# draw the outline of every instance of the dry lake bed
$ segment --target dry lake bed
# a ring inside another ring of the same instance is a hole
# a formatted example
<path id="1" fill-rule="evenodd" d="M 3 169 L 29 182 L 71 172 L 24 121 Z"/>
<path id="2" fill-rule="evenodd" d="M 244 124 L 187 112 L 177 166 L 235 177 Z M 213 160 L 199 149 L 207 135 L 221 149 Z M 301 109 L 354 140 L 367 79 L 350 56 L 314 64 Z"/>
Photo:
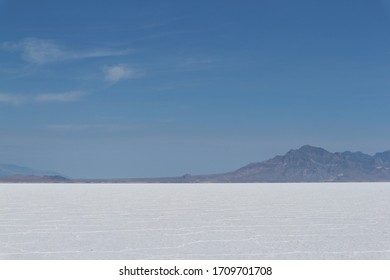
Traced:
<path id="1" fill-rule="evenodd" d="M 0 259 L 157 259 L 385 259 L 390 260 L 390 183 L 332 183 L 316 184 L 306 183 L 302 184 L 0 184 Z"/>

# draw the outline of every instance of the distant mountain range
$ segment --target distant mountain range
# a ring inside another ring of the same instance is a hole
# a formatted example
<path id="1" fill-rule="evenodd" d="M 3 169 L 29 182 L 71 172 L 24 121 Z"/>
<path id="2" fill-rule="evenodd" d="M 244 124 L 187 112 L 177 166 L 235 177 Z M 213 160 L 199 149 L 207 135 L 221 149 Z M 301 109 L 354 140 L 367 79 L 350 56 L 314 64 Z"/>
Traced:
<path id="1" fill-rule="evenodd" d="M 123 179 L 122 182 L 157 182 L 168 183 L 172 182 L 183 183 L 204 182 L 227 183 L 277 182 L 371 182 L 390 181 L 390 151 L 379 153 L 372 156 L 359 152 L 353 152 L 331 153 L 322 148 L 307 145 L 295 150 L 291 150 L 282 156 L 277 156 L 273 158 L 262 162 L 252 163 L 234 171 L 220 174 L 202 175 L 185 175 L 180 177 L 145 179 Z"/>
<path id="2" fill-rule="evenodd" d="M 202 175 L 185 175 L 180 177 L 148 178 L 111 179 L 71 180 L 56 174 L 40 174 L 32 172 L 32 169 L 18 167 L 14 166 L 7 169 L 0 165 L 0 181 L 4 181 L 19 182 L 23 181 L 46 182 L 86 182 L 97 183 L 101 182 L 124 183 L 126 182 L 131 183 L 140 182 L 149 183 L 204 183 L 208 182 L 223 183 L 279 182 L 371 182 L 390 181 L 390 151 L 375 154 L 373 156 L 359 152 L 353 152 L 331 153 L 322 148 L 306 145 L 298 149 L 291 150 L 282 156 L 277 156 L 273 158 L 262 162 L 252 163 L 234 171 L 220 174 Z"/>
<path id="3" fill-rule="evenodd" d="M 45 171 L 33 169 L 12 164 L 0 164 L 0 177 L 10 176 L 17 175 L 27 175 L 38 176 L 42 176 L 49 175 L 47 176 L 55 175 L 59 175 L 55 172 L 49 171 Z"/>
<path id="4" fill-rule="evenodd" d="M 69 182 L 70 180 L 62 176 L 55 172 L 51 171 L 45 171 L 33 169 L 12 164 L 0 164 L 0 182 Z"/>
<path id="5" fill-rule="evenodd" d="M 372 156 L 359 152 L 353 152 L 331 153 L 322 148 L 306 145 L 296 150 L 291 150 L 282 156 L 277 156 L 269 160 L 256 163 L 252 163 L 237 170 L 229 173 L 207 176 L 203 177 L 211 181 L 226 182 L 351 182 L 390 181 L 390 151 L 379 153 Z"/>

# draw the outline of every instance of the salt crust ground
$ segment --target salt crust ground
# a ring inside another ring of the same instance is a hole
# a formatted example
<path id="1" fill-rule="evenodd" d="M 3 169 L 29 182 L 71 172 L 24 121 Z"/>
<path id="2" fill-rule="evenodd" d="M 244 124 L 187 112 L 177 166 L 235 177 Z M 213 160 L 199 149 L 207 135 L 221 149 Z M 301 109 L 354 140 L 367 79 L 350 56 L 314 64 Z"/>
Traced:
<path id="1" fill-rule="evenodd" d="M 390 183 L 329 183 L 325 184 L 0 184 L 0 259 L 195 259 L 390 259 Z"/>

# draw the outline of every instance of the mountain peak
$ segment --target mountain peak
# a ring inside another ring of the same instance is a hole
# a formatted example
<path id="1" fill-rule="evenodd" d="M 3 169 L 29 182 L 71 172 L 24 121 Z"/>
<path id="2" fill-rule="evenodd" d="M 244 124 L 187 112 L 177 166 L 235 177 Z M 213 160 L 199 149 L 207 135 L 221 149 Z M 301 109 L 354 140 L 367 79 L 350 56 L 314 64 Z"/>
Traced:
<path id="1" fill-rule="evenodd" d="M 329 153 L 329 152 L 322 148 L 314 146 L 309 145 L 305 145 L 301 147 L 297 150 L 303 152 L 317 152 L 315 153 L 320 152 L 325 152 Z"/>
<path id="2" fill-rule="evenodd" d="M 290 150 L 284 157 L 288 158 L 292 158 L 294 159 L 298 157 L 299 158 L 317 158 L 315 159 L 326 158 L 331 157 L 333 154 L 322 148 L 309 145 L 305 145 L 298 149 L 296 149 Z"/>

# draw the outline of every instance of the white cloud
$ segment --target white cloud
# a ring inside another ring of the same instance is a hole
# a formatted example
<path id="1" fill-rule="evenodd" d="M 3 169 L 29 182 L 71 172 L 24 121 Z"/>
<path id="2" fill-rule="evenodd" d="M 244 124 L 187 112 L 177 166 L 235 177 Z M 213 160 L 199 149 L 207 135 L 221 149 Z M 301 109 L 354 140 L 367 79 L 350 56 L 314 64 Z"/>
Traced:
<path id="1" fill-rule="evenodd" d="M 92 130 L 101 131 L 112 131 L 110 132 L 119 131 L 124 131 L 133 130 L 137 128 L 137 126 L 133 124 L 119 123 L 110 123 L 98 124 L 94 123 L 96 124 L 59 124 L 49 125 L 46 127 L 50 130 L 61 132 L 76 131 L 88 131 Z"/>
<path id="2" fill-rule="evenodd" d="M 116 56 L 120 56 L 128 54 L 132 52 L 132 50 L 128 49 L 120 50 L 100 49 L 96 49 L 98 50 L 92 50 L 84 51 L 69 53 L 69 58 L 74 59 L 92 58 L 103 57 Z"/>
<path id="3" fill-rule="evenodd" d="M 34 97 L 34 101 L 39 102 L 74 102 L 79 100 L 84 94 L 82 91 L 73 91 L 71 92 L 57 93 L 53 93 L 39 94 Z"/>
<path id="4" fill-rule="evenodd" d="M 128 79 L 132 79 L 141 77 L 143 75 L 137 71 L 128 67 L 128 66 L 121 64 L 113 66 L 108 66 L 103 68 L 103 72 L 105 76 L 105 80 L 112 83 L 116 83 L 122 80 Z"/>
<path id="5" fill-rule="evenodd" d="M 30 63 L 37 64 L 42 64 L 56 61 L 60 61 L 66 59 L 67 54 L 56 44 L 50 40 L 44 40 L 32 38 L 28 38 L 18 43 L 10 43 L 8 42 L 3 44 L 3 48 L 10 50 L 20 51 L 23 59 Z"/>
<path id="6" fill-rule="evenodd" d="M 75 102 L 81 99 L 81 97 L 86 94 L 81 91 L 69 91 L 71 92 L 55 93 L 47 93 L 31 95 L 14 94 L 0 93 L 0 103 L 6 103 L 16 105 L 28 103 L 44 103 L 55 102 L 60 103 Z"/>
<path id="7" fill-rule="evenodd" d="M 68 50 L 63 47 L 59 45 L 53 40 L 46 40 L 34 38 L 27 38 L 18 43 L 13 43 L 7 42 L 3 44 L 3 48 L 9 50 L 13 50 L 20 51 L 24 60 L 30 63 L 39 65 L 42 64 L 67 60 L 75 60 L 88 58 L 92 58 L 114 56 L 119 56 L 128 54 L 132 51 L 129 49 L 118 50 L 106 49 L 95 49 L 80 51 Z"/>
<path id="8" fill-rule="evenodd" d="M 0 93 L 0 103 L 4 103 L 15 104 L 15 105 L 19 104 L 23 102 L 23 98 L 21 96 L 13 94 Z"/>

